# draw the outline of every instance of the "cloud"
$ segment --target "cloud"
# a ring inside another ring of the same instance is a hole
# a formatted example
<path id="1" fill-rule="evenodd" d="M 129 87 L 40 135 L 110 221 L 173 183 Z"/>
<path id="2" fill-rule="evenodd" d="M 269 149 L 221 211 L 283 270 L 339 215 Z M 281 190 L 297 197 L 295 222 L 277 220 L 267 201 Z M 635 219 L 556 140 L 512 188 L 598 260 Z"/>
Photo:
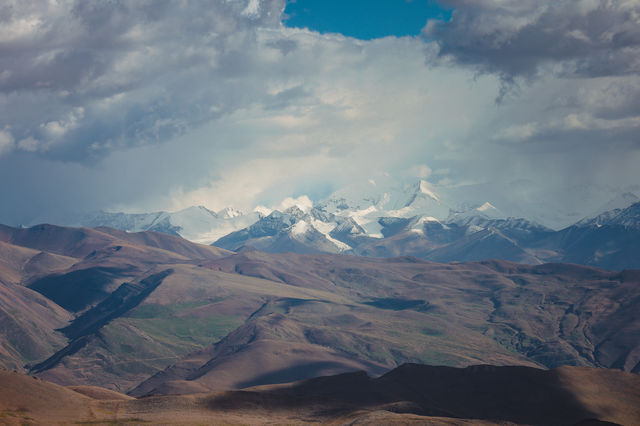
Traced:
<path id="1" fill-rule="evenodd" d="M 4 130 L 0 130 L 0 155 L 1 155 L 12 150 L 14 146 L 14 139 L 11 133 L 6 129 Z"/>
<path id="2" fill-rule="evenodd" d="M 0 180 L 13 185 L 0 185 L 0 222 L 23 223 L 64 218 L 82 211 L 101 209 L 135 211 L 173 210 L 199 204 L 215 210 L 230 206 L 249 211 L 257 205 L 276 206 L 285 198 L 306 196 L 315 202 L 343 186 L 385 173 L 410 179 L 423 178 L 458 191 L 461 201 L 487 201 L 508 212 L 497 200 L 526 212 L 534 208 L 582 210 L 586 201 L 601 204 L 610 193 L 639 180 L 640 81 L 632 66 L 621 65 L 607 75 L 585 72 L 605 51 L 612 58 L 623 51 L 634 54 L 633 36 L 627 35 L 625 48 L 591 40 L 601 22 L 614 22 L 611 36 L 631 29 L 633 2 L 450 1 L 456 9 L 451 22 L 427 26 L 428 40 L 416 37 L 389 37 L 370 41 L 285 27 L 280 23 L 285 0 L 196 2 L 166 1 L 123 2 L 3 2 L 0 12 Z M 568 51 L 534 42 L 540 33 L 572 31 L 566 42 L 582 37 L 585 16 L 591 16 L 585 32 L 591 50 Z M 527 81 L 496 105 L 495 96 L 508 79 Z M 425 66 L 424 51 L 440 52 L 439 61 L 430 56 Z"/>
<path id="3" fill-rule="evenodd" d="M 0 89 L 0 127 L 10 126 L 16 140 L 38 140 L 41 147 L 46 147 L 50 157 L 79 162 L 95 162 L 114 150 L 160 142 L 268 96 L 262 83 L 247 86 L 245 76 L 259 73 L 265 63 L 277 61 L 279 55 L 257 50 L 256 30 L 280 27 L 280 15 L 285 5 L 284 0 L 216 1 L 203 6 L 198 2 L 162 1 L 109 2 L 79 0 L 57 2 L 20 0 L 5 2 L 0 6 Z"/>
<path id="4" fill-rule="evenodd" d="M 544 0 L 445 0 L 444 3 L 455 8 L 450 21 L 429 21 L 422 34 L 439 45 L 439 57 L 461 65 L 470 66 L 478 73 L 496 73 L 506 85 L 519 78 L 529 79 L 548 69 L 564 77 L 592 77 L 636 75 L 640 72 L 640 2 L 627 0 L 578 0 L 566 1 Z"/>
<path id="5" fill-rule="evenodd" d="M 421 165 L 416 165 L 411 168 L 411 172 L 414 176 L 419 178 L 424 179 L 428 178 L 432 173 L 432 172 L 431 168 L 424 164 L 419 164 Z"/>
<path id="6" fill-rule="evenodd" d="M 313 206 L 313 203 L 307 195 L 303 195 L 296 198 L 291 197 L 287 197 L 277 206 L 274 208 L 280 211 L 284 211 L 294 206 L 305 212 L 310 210 Z"/>

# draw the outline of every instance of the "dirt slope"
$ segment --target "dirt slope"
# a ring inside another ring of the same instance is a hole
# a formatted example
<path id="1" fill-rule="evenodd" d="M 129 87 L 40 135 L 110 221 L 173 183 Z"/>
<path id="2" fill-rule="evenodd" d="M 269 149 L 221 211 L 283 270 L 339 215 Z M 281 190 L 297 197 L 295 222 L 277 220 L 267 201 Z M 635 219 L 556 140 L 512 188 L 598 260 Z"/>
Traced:
<path id="1" fill-rule="evenodd" d="M 0 424 L 48 424 L 81 422 L 131 424 L 143 423 L 166 424 L 382 424 L 473 425 L 583 425 L 640 424 L 640 377 L 632 373 L 582 367 L 564 367 L 553 371 L 524 367 L 502 367 L 479 365 L 462 369 L 411 364 L 406 364 L 376 379 L 372 379 L 362 372 L 320 377 L 297 383 L 256 387 L 245 390 L 193 395 L 167 395 L 133 399 L 114 392 L 92 388 L 66 388 L 18 373 L 0 370 Z"/>

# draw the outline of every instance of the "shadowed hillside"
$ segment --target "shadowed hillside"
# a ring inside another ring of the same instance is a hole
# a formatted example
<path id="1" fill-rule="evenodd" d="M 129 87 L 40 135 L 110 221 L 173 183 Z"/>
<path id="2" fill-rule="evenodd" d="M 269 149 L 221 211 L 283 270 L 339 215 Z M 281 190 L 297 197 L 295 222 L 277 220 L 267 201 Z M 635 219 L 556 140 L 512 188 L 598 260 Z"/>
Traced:
<path id="1" fill-rule="evenodd" d="M 374 379 L 362 372 L 320 377 L 297 383 L 256 387 L 241 391 L 220 392 L 212 394 L 158 396 L 134 399 L 118 393 L 95 387 L 63 387 L 14 372 L 0 370 L 0 421 L 5 424 L 41 424 L 85 422 L 97 423 L 228 424 L 289 424 L 293 423 L 362 424 L 492 425 L 497 424 L 560 425 L 600 425 L 617 424 L 632 425 L 640 423 L 640 376 L 619 371 L 578 367 L 564 367 L 548 371 L 525 367 L 502 367 L 479 365 L 461 369 L 411 364 L 406 364 Z"/>

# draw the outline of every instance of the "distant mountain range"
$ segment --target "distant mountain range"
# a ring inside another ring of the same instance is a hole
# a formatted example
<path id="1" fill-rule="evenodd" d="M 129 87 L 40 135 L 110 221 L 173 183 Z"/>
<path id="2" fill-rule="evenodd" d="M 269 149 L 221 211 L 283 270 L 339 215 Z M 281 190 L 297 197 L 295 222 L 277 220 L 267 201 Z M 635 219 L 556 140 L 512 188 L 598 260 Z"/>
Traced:
<path id="1" fill-rule="evenodd" d="M 238 229 L 249 225 L 259 219 L 259 213 L 246 214 L 232 208 L 226 208 L 217 212 L 212 211 L 202 206 L 194 206 L 172 213 L 162 211 L 158 212 L 133 214 L 119 212 L 115 213 L 101 211 L 83 215 L 63 225 L 93 227 L 108 227 L 129 232 L 154 231 L 182 237 L 191 241 L 201 243 L 210 243 L 225 235 Z"/>
<path id="2" fill-rule="evenodd" d="M 438 262 L 460 262 L 495 258 L 523 263 L 568 262 L 611 269 L 640 268 L 640 200 L 632 193 L 620 194 L 602 207 L 613 210 L 598 211 L 596 217 L 586 218 L 562 230 L 554 230 L 525 218 L 507 217 L 489 202 L 466 208 L 454 208 L 444 202 L 428 182 L 421 180 L 404 186 L 380 188 L 371 183 L 342 190 L 316 205 L 299 203 L 282 210 L 272 210 L 263 207 L 247 214 L 231 208 L 215 212 L 202 207 L 192 207 L 173 213 L 162 212 L 139 214 L 111 213 L 102 212 L 86 215 L 75 221 L 72 225 L 94 227 L 104 226 L 129 232 L 154 231 L 180 236 L 195 242 L 204 243 L 234 251 L 250 248 L 274 253 L 339 253 L 373 257 L 412 256 Z"/>

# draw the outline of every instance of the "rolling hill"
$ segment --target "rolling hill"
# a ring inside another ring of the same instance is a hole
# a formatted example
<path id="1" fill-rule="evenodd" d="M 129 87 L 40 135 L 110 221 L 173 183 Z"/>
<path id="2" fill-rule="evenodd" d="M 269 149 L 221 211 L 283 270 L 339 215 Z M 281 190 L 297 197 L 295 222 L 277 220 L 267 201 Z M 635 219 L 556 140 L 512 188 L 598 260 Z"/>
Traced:
<path id="1" fill-rule="evenodd" d="M 136 399 L 105 389 L 84 386 L 64 387 L 15 372 L 0 370 L 0 420 L 5 424 L 99 423 L 134 424 L 142 423 L 187 424 L 221 423 L 226 424 L 319 424 L 404 424 L 471 425 L 523 424 L 532 425 L 633 425 L 640 421 L 640 379 L 638 375 L 618 371 L 583 367 L 564 367 L 548 371 L 527 367 L 502 367 L 478 365 L 462 369 L 412 364 L 405 364 L 376 378 L 370 378 L 363 371 L 316 378 L 296 383 L 255 387 L 240 391 L 147 397 Z"/>
<path id="2" fill-rule="evenodd" d="M 408 362 L 456 367 L 483 364 L 555 368 L 566 365 L 604 367 L 633 372 L 640 371 L 640 271 L 615 272 L 569 264 L 524 265 L 500 260 L 442 264 L 409 257 L 380 259 L 336 254 L 278 254 L 247 250 L 236 253 L 192 243 L 177 237 L 154 232 L 130 233 L 109 229 L 67 228 L 48 225 L 28 229 L 0 228 L 3 262 L 0 284 L 0 337 L 4 343 L 0 360 L 5 368 L 14 368 L 63 385 L 99 386 L 137 396 L 218 391 L 281 383 L 360 370 L 374 376 Z"/>

